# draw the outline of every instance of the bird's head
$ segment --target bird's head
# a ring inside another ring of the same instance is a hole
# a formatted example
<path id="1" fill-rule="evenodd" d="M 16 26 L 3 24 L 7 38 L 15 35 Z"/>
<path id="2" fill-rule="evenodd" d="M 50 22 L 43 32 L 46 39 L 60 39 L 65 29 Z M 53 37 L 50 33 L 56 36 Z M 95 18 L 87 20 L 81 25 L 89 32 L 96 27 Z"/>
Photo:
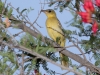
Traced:
<path id="1" fill-rule="evenodd" d="M 51 9 L 46 9 L 48 10 L 41 10 L 41 12 L 44 12 L 48 18 L 52 17 L 56 17 L 56 15 L 55 11 Z"/>

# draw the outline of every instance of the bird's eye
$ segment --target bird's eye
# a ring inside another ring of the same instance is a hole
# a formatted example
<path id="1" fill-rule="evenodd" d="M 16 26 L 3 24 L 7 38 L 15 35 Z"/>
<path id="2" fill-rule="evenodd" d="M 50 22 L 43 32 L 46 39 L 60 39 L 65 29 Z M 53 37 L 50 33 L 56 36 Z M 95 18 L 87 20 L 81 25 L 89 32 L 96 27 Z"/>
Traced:
<path id="1" fill-rule="evenodd" d="M 52 10 L 48 10 L 49 14 L 51 11 Z"/>

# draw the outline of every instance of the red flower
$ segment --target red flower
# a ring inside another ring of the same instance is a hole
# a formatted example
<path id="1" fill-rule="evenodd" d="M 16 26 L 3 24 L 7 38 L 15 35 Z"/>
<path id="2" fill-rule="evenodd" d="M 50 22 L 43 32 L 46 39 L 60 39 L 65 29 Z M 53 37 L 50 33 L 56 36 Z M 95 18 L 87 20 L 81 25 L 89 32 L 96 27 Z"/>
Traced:
<path id="1" fill-rule="evenodd" d="M 92 21 L 91 14 L 87 12 L 78 12 L 78 13 L 81 17 L 83 22 L 87 23 L 91 23 Z"/>
<path id="2" fill-rule="evenodd" d="M 92 31 L 94 35 L 96 34 L 98 30 L 98 26 L 97 22 L 94 22 L 93 26 L 92 24 Z"/>
<path id="3" fill-rule="evenodd" d="M 100 7 L 100 0 L 94 0 L 96 1 L 96 5 Z"/>
<path id="4" fill-rule="evenodd" d="M 84 3 L 84 5 L 83 6 L 86 11 L 90 13 L 91 11 L 92 13 L 96 10 L 95 9 L 91 0 L 85 0 Z"/>

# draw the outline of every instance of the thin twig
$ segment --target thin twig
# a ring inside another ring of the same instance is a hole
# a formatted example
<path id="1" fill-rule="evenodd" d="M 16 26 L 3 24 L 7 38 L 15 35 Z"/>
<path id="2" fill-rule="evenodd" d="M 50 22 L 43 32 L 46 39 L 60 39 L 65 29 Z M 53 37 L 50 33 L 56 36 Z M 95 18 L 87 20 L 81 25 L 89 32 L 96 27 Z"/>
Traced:
<path id="1" fill-rule="evenodd" d="M 84 53 L 84 54 L 88 54 L 92 51 L 90 50 Z M 78 55 L 82 55 L 83 54 L 78 54 Z"/>
<path id="2" fill-rule="evenodd" d="M 24 75 L 24 54 L 22 52 L 22 67 L 21 65 L 22 71 L 22 75 Z"/>
<path id="3" fill-rule="evenodd" d="M 74 45 L 77 49 L 78 47 L 78 49 L 82 54 L 85 60 L 87 60 L 86 57 L 80 47 L 77 45 L 71 40 L 70 40 Z"/>
<path id="4" fill-rule="evenodd" d="M 18 33 L 13 35 L 15 37 L 24 32 L 22 31 Z"/>
<path id="5" fill-rule="evenodd" d="M 17 45 L 19 46 L 14 46 L 5 42 L 1 41 L 0 42 L 1 42 L 7 46 L 9 46 L 11 48 L 16 48 L 20 50 L 24 51 L 33 55 L 41 58 L 42 59 L 43 59 L 57 66 L 72 72 L 78 75 L 82 75 L 82 74 L 74 70 L 61 65 L 51 60 L 46 57 L 39 54 L 34 51 L 24 47 L 20 45 L 21 46 Z"/>
<path id="6" fill-rule="evenodd" d="M 8 34 L 9 32 L 10 37 L 12 38 L 12 42 L 13 42 L 15 46 L 18 45 L 18 44 L 16 40 L 12 34 L 6 29 L 8 28 L 3 27 L 5 26 L 0 23 L 0 27 L 4 29 Z"/>
<path id="7" fill-rule="evenodd" d="M 35 27 L 34 27 L 32 23 L 26 19 L 24 15 L 22 14 L 15 8 L 9 3 L 9 6 L 16 10 L 19 14 L 19 15 L 23 17 L 24 20 L 25 18 L 25 20 L 29 25 L 30 23 L 30 27 L 31 25 L 34 29 L 35 30 L 42 35 L 40 31 Z"/>
<path id="8" fill-rule="evenodd" d="M 71 71 L 68 71 L 63 74 L 64 75 L 65 75 L 69 73 Z M 76 68 L 78 69 L 82 67 L 82 65 L 80 65 Z"/>

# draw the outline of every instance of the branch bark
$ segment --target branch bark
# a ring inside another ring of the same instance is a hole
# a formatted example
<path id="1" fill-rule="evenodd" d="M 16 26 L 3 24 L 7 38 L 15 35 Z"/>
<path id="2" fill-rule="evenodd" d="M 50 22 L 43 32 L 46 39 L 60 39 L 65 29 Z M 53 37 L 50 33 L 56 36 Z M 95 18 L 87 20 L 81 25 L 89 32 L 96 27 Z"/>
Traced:
<path id="1" fill-rule="evenodd" d="M 47 57 L 43 56 L 35 52 L 34 50 L 29 49 L 22 46 L 20 45 L 15 46 L 2 41 L 1 39 L 0 42 L 2 42 L 2 44 L 6 45 L 7 46 L 11 48 L 16 48 L 25 52 L 29 53 L 40 58 L 43 59 L 57 66 L 66 69 L 66 70 L 70 71 L 78 75 L 83 75 L 80 73 L 72 69 L 66 67 L 61 65 L 49 59 Z M 21 69 L 22 73 L 21 73 L 23 75 L 23 69 Z M 22 65 L 23 65 L 23 62 L 22 62 Z M 23 60 L 22 60 L 23 61 Z"/>
<path id="2" fill-rule="evenodd" d="M 85 60 L 81 57 L 65 49 L 63 49 L 63 51 L 61 51 L 62 49 L 63 48 L 57 48 L 57 51 L 60 51 L 65 55 L 69 57 L 78 62 L 84 66 L 88 68 L 93 72 L 95 72 L 99 74 L 100 74 L 100 69 L 95 66 L 91 63 L 89 61 Z M 36 38 L 38 38 L 39 34 L 40 35 L 42 36 L 42 40 L 44 43 L 48 42 L 52 44 L 54 46 L 58 46 L 54 41 L 53 43 L 51 39 L 50 41 L 50 39 L 45 37 L 44 39 L 44 36 L 43 36 L 35 31 L 36 30 L 33 30 L 27 26 L 21 23 L 16 25 L 19 29 L 21 29 L 26 32 L 27 32 Z"/>

